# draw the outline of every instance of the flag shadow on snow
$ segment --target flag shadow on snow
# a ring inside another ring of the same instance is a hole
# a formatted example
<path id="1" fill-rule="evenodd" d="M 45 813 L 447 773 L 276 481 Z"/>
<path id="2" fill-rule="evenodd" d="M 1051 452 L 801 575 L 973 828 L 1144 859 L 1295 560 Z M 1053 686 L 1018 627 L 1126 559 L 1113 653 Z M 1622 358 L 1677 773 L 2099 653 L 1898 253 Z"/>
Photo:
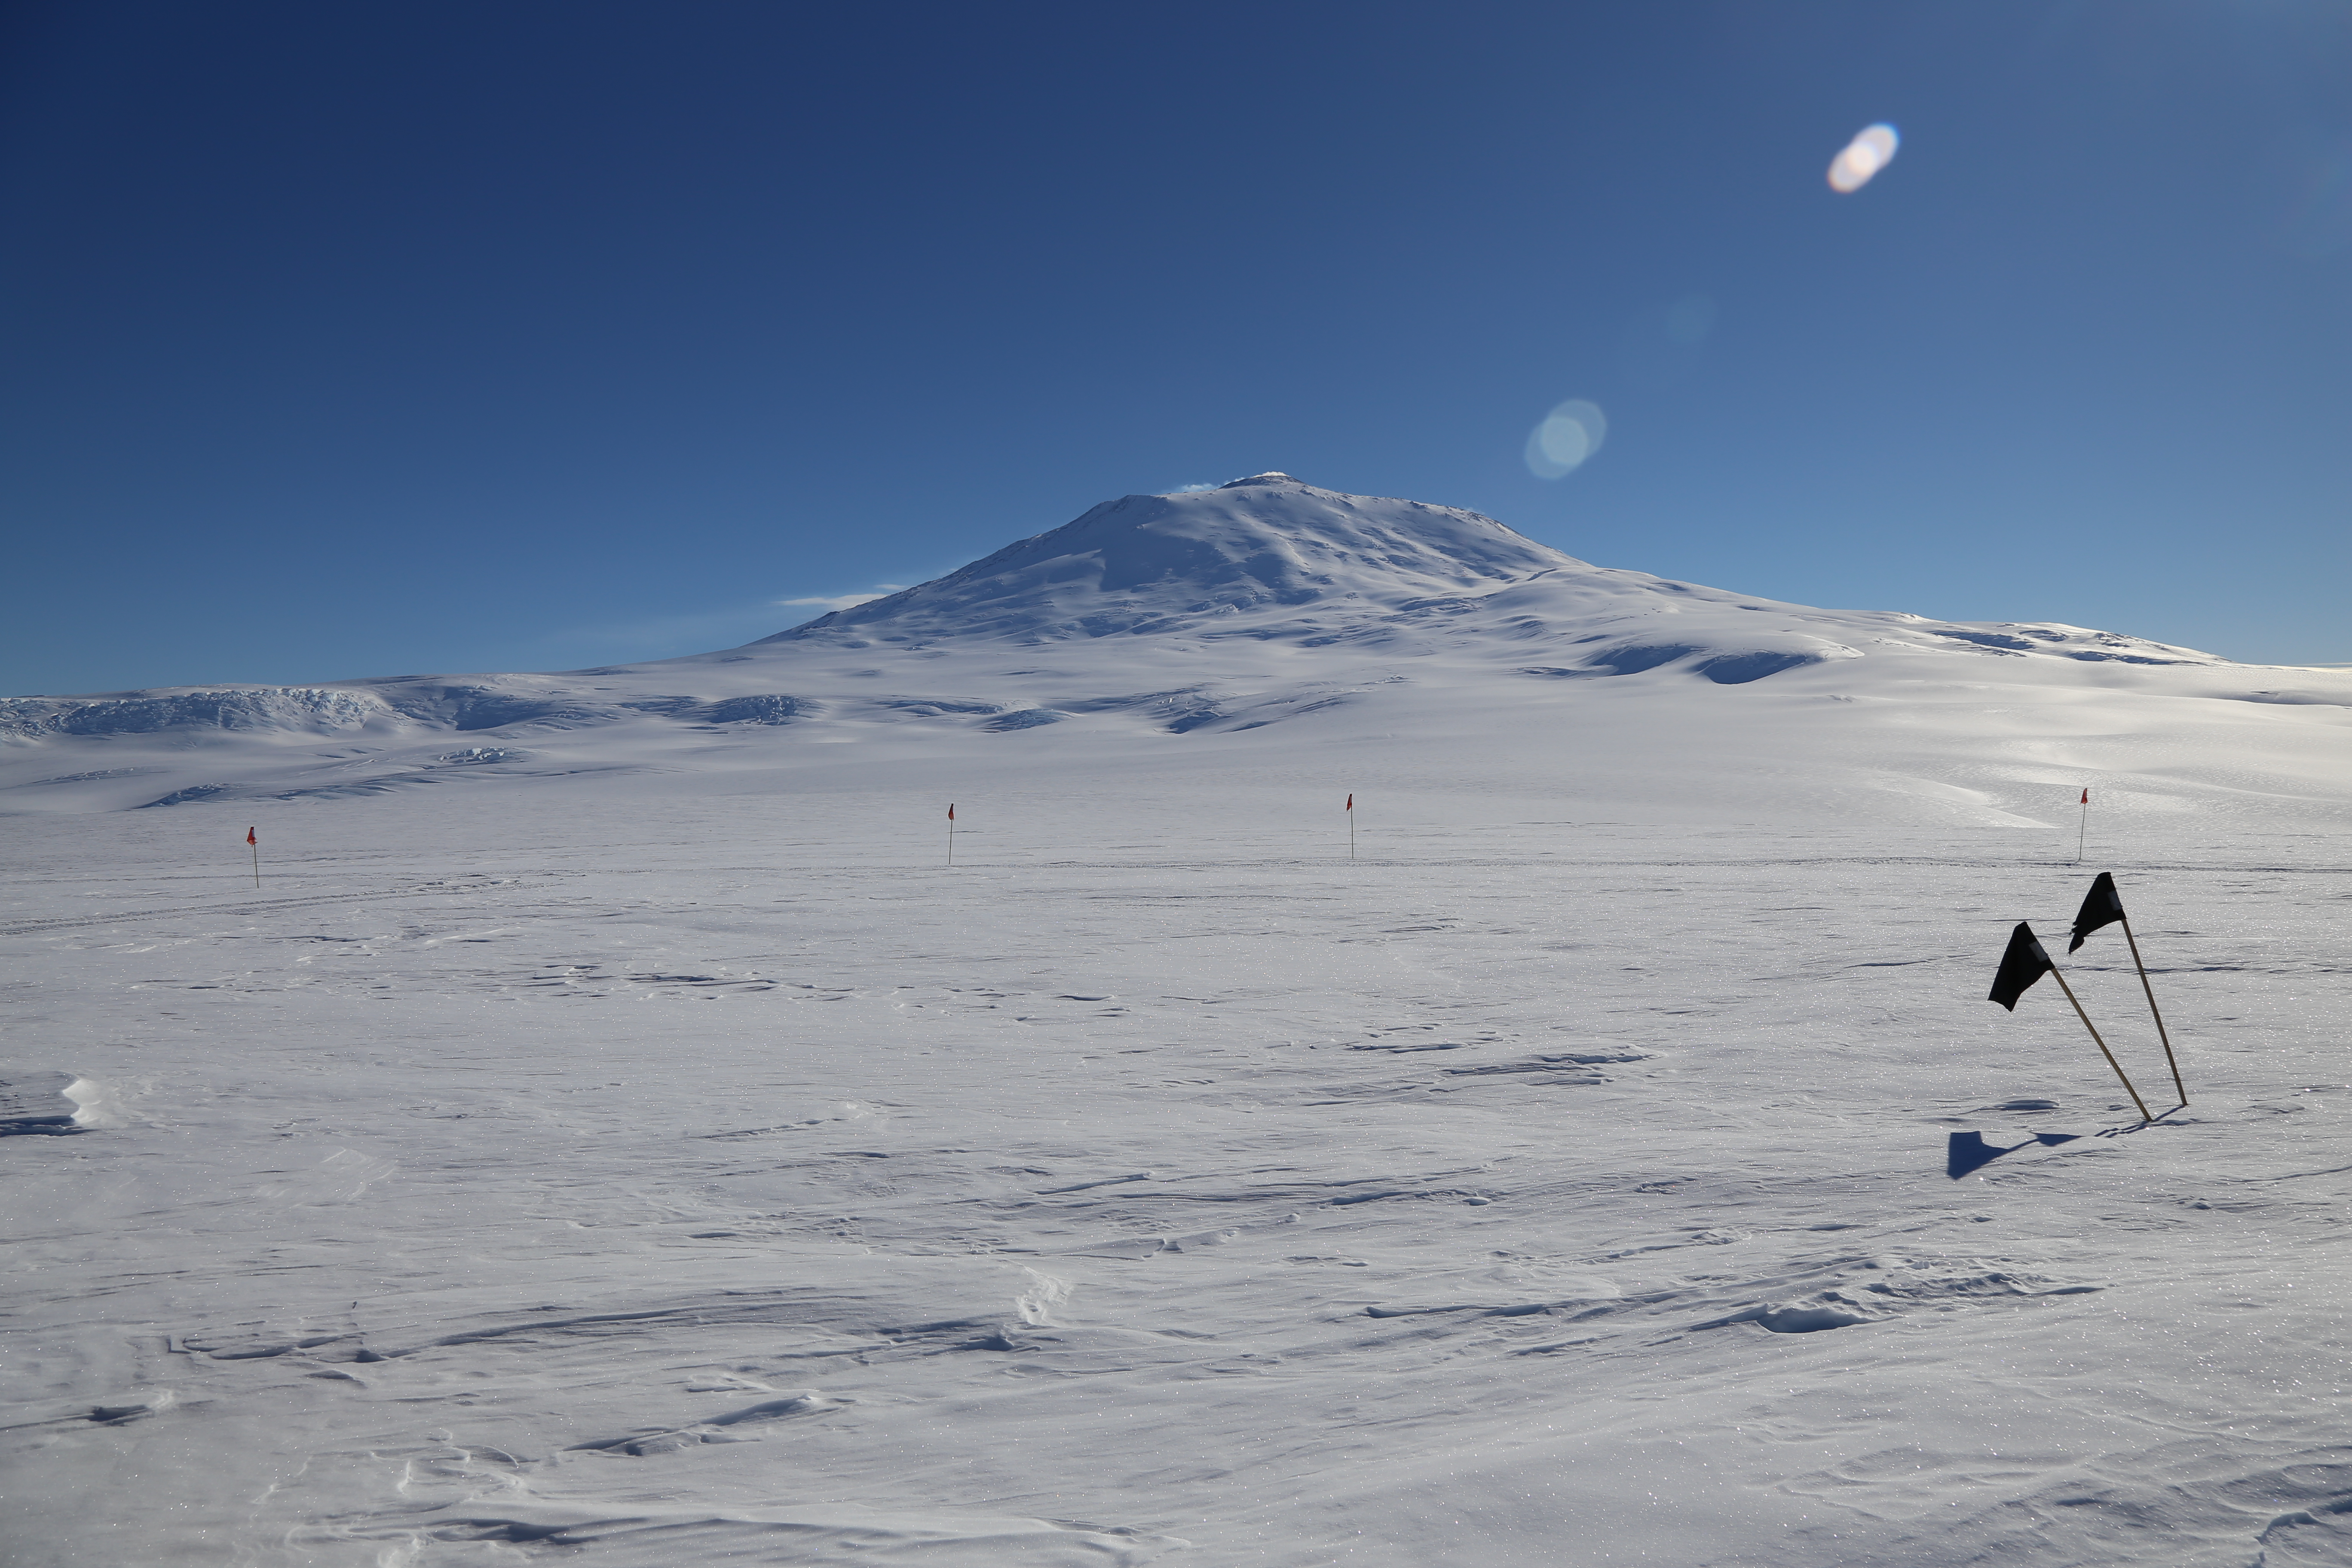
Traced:
<path id="1" fill-rule="evenodd" d="M 2033 1145 L 2053 1146 L 2075 1141 L 2081 1134 L 2036 1133 L 2016 1145 L 1996 1146 L 1986 1143 L 1981 1131 L 1951 1132 L 1948 1142 L 1947 1175 L 1956 1181 L 2006 1153 Z"/>

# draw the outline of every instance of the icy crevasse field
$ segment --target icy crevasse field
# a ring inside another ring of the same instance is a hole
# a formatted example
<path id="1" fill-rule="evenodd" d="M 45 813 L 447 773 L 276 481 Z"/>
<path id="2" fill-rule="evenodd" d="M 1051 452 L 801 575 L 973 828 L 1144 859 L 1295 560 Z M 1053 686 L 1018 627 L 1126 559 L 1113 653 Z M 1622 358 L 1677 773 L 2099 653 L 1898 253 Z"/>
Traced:
<path id="1" fill-rule="evenodd" d="M 1480 605 L 1485 629 L 1401 653 L 1346 624 L 1176 649 L 1131 626 L 1006 657 L 940 632 L 846 650 L 887 674 L 822 679 L 836 643 L 785 644 L 810 719 L 684 730 L 674 709 L 434 735 L 277 728 L 52 731 L 9 752 L 6 1077 L 33 1105 L 66 1073 L 82 1131 L 0 1139 L 14 1254 L 6 1340 L 8 1563 L 2336 1563 L 2352 1557 L 2346 1345 L 2347 739 L 2351 682 L 2113 641 L 2142 664 L 1870 644 L 1728 684 L 1698 666 L 1761 650 L 1729 605 L 1659 665 L 1580 679 L 1568 616 L 1534 637 Z M 2194 1101 L 2145 1128 L 2050 984 L 2009 1015 L 1981 1000 L 2010 923 L 2032 919 L 2158 1108 L 2169 1083 L 2118 931 L 2063 954 L 2073 907 L 2095 868 L 2118 872 Z M 991 729 L 1026 694 L 1185 687 L 1207 698 Z M 516 755 L 418 770 L 418 786 L 319 791 L 326 769 L 381 782 L 400 746 Z M 976 695 L 973 710 L 845 699 L 856 681 Z M 222 788 L 162 811 L 77 810 L 153 798 L 202 778 Z M 2080 784 L 2095 787 L 2089 859 L 2071 865 Z M 596 678 L 675 694 L 677 665 Z M 264 887 L 245 875 L 245 823 L 261 824 Z"/>

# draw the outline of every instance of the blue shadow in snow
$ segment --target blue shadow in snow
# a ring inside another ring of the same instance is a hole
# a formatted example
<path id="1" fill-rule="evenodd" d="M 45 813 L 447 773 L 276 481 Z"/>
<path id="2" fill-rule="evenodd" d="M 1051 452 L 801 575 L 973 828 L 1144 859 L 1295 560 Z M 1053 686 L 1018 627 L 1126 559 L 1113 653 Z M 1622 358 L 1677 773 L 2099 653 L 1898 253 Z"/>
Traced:
<path id="1" fill-rule="evenodd" d="M 2078 1134 L 2036 1133 L 2017 1145 L 1995 1146 L 1987 1144 L 1979 1131 L 1950 1133 L 1948 1142 L 1947 1175 L 1956 1181 L 2006 1153 L 2035 1144 L 2052 1146 L 2076 1140 Z"/>

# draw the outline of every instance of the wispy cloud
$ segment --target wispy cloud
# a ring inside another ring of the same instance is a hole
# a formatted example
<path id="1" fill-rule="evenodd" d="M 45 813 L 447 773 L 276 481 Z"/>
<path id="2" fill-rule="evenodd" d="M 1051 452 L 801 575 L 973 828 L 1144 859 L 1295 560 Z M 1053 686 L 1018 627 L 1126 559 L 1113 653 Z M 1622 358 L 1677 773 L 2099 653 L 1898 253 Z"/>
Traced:
<path id="1" fill-rule="evenodd" d="M 870 592 L 825 596 L 795 597 L 732 607 L 558 629 L 536 638 L 537 644 L 559 658 L 584 656 L 602 663 L 618 663 L 704 652 L 731 647 L 775 634 L 810 617 L 806 615 L 779 616 L 779 608 L 838 610 L 885 596 L 904 585 L 882 584 Z"/>
<path id="2" fill-rule="evenodd" d="M 879 584 L 872 591 L 828 596 L 805 596 L 782 599 L 775 602 L 778 606 L 819 606 L 829 611 L 838 611 L 887 596 L 904 588 L 903 584 Z"/>
<path id="3" fill-rule="evenodd" d="M 768 605 L 560 628 L 538 637 L 535 644 L 559 658 L 583 658 L 598 663 L 618 663 L 704 652 L 731 647 L 785 629 L 789 622 Z"/>

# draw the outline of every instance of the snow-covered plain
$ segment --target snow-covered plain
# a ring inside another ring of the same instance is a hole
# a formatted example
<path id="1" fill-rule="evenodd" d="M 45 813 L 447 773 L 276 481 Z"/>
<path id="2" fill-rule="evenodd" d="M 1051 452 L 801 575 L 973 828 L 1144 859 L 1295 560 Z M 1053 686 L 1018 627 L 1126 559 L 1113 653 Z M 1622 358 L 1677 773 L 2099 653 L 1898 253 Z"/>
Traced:
<path id="1" fill-rule="evenodd" d="M 1968 626 L 1788 605 L 1580 564 L 1468 514 L 1262 479 L 1201 495 L 1128 499 L 943 580 L 741 650 L 613 670 L 21 700 L 0 707 L 8 1038 L 0 1117 L 79 1116 L 0 1140 L 12 1247 L 5 1363 L 7 1564 L 992 1563 L 2305 1564 L 2352 1561 L 2345 1042 L 2352 676 L 2256 668 L 2080 627 Z M 2096 868 L 2118 874 L 2194 1102 L 2143 1128 L 2053 985 L 2006 1013 L 1981 999 L 2011 922 L 2032 920 L 2158 1108 L 2169 1083 L 2119 931 L 2063 956 L 2066 921 Z M 2072 864 L 2082 786 L 2093 789 L 2087 860 Z"/>

